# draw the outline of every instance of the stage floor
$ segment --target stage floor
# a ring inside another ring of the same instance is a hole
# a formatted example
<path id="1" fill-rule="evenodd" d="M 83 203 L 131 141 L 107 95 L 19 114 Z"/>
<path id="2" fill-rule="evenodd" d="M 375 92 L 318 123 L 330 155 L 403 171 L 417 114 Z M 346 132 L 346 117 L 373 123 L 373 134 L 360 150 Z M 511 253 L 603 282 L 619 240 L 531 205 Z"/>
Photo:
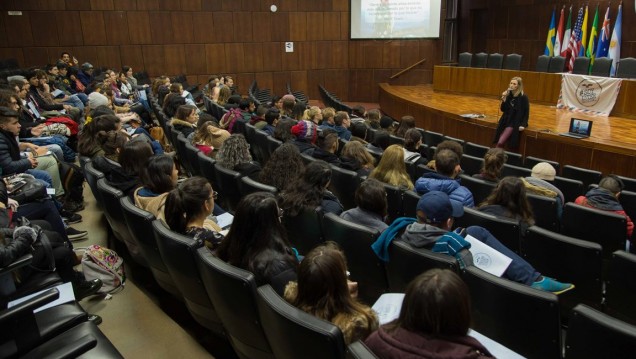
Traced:
<path id="1" fill-rule="evenodd" d="M 550 106 L 531 103 L 529 125 L 522 137 L 519 152 L 527 156 L 534 156 L 586 168 L 596 169 L 606 173 L 613 173 L 636 177 L 636 120 L 627 118 L 594 116 L 556 109 L 555 105 Z M 434 91 L 432 85 L 406 86 L 394 86 L 384 83 L 380 85 L 380 106 L 385 113 L 397 119 L 405 115 L 414 115 L 417 125 L 423 128 L 484 145 L 491 145 L 496 125 L 500 115 L 498 98 Z M 557 135 L 568 130 L 571 117 L 582 118 L 594 122 L 590 138 L 580 140 Z M 468 119 L 460 116 L 469 113 L 484 114 L 483 118 Z M 620 155 L 614 158 L 611 154 Z"/>

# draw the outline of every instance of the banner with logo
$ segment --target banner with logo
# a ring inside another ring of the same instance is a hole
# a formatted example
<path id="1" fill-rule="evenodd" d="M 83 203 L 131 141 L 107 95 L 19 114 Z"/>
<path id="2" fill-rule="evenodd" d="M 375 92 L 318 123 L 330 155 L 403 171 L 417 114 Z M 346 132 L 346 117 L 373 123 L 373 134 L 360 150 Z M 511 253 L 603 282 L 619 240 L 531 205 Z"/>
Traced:
<path id="1" fill-rule="evenodd" d="M 562 74 L 562 83 L 561 90 L 557 104 L 557 108 L 562 109 L 567 109 L 575 112 L 579 112 L 596 115 L 609 116 L 618 96 L 623 79 L 603 77 L 569 74 Z"/>

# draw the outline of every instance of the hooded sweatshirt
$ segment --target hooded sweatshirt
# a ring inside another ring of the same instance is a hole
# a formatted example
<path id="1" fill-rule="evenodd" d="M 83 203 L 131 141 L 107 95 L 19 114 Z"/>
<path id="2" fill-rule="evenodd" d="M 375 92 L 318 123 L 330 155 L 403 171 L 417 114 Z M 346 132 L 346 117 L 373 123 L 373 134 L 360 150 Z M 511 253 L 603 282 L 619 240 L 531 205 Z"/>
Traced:
<path id="1" fill-rule="evenodd" d="M 585 196 L 579 196 L 575 201 L 575 203 L 581 205 L 606 211 L 609 211 L 626 217 L 627 226 L 626 230 L 627 238 L 631 238 L 633 233 L 634 225 L 630 217 L 626 214 L 617 197 L 608 190 L 603 188 L 594 188 L 587 192 Z"/>

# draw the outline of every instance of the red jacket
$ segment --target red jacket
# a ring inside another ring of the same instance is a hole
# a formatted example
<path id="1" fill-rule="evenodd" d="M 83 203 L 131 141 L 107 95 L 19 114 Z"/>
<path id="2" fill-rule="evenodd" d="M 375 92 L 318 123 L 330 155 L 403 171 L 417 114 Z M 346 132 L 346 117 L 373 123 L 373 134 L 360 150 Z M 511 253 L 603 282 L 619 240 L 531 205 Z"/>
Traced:
<path id="1" fill-rule="evenodd" d="M 620 205 L 617 198 L 607 191 L 604 191 L 608 194 L 598 193 L 600 189 L 596 189 L 596 195 L 601 195 L 605 199 L 611 201 L 610 195 L 616 203 L 613 203 L 613 206 L 609 207 L 602 205 L 595 205 L 598 203 L 585 197 L 595 190 L 590 190 L 586 196 L 580 196 L 576 198 L 575 203 L 581 205 L 588 207 L 607 211 L 622 215 L 626 217 L 627 226 L 626 231 L 628 239 L 631 239 L 633 234 L 634 224 L 631 219 L 626 213 Z"/>

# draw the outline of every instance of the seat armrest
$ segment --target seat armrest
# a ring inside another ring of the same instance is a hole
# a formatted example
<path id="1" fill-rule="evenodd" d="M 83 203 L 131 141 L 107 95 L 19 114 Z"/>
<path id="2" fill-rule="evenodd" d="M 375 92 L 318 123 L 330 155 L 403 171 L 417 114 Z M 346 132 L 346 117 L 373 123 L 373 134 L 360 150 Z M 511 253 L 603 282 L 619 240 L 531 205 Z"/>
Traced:
<path id="1" fill-rule="evenodd" d="M 57 288 L 53 288 L 32 298 L 0 312 L 0 325 L 6 325 L 6 321 L 14 319 L 16 317 L 22 316 L 26 314 L 33 316 L 33 310 L 42 306 L 59 298 L 59 292 Z"/>
<path id="2" fill-rule="evenodd" d="M 61 347 L 50 353 L 41 359 L 58 359 L 75 358 L 97 346 L 97 339 L 92 335 L 88 334 L 76 340 Z"/>
<path id="3" fill-rule="evenodd" d="M 5 267 L 0 268 L 0 275 L 11 272 L 15 271 L 15 270 L 25 266 L 31 264 L 33 258 L 32 254 L 27 254 L 15 260 L 11 263 Z"/>

